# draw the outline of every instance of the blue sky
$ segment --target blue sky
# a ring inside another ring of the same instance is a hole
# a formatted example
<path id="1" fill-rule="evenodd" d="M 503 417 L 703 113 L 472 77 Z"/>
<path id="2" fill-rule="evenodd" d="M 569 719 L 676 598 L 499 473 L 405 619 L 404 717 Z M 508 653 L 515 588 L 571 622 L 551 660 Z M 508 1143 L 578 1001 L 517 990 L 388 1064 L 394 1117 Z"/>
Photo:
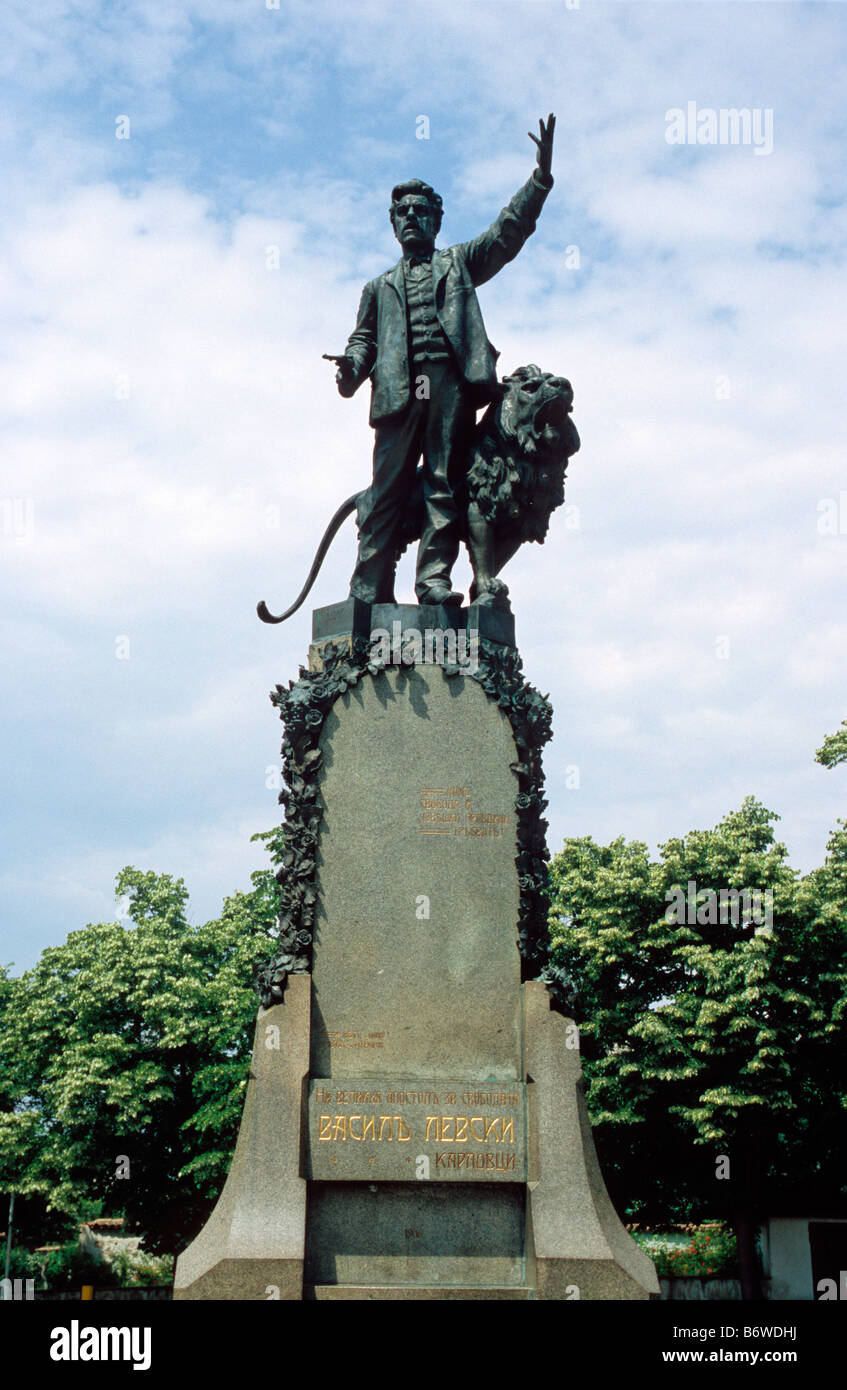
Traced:
<path id="1" fill-rule="evenodd" d="M 571 377 L 583 447 L 570 469 L 567 500 L 579 508 L 575 529 L 558 513 L 545 549 L 527 547 L 507 571 L 527 675 L 554 701 L 555 738 L 546 755 L 553 851 L 567 834 L 662 840 L 715 822 L 752 793 L 782 816 L 780 831 L 798 868 L 813 867 L 847 801 L 843 776 L 814 765 L 814 750 L 847 713 L 847 475 L 843 420 L 845 189 L 843 86 L 847 16 L 841 4 L 699 3 L 503 0 L 426 5 L 238 0 L 5 3 L 2 25 L 0 394 L 3 431 L 0 676 L 3 704 L 0 958 L 22 969 L 74 927 L 115 918 L 114 877 L 125 863 L 184 876 L 198 920 L 211 916 L 263 860 L 249 835 L 275 822 L 280 729 L 266 692 L 295 675 L 309 642 L 308 612 L 272 631 L 254 618 L 259 597 L 277 609 L 296 593 L 329 513 L 370 476 L 366 393 L 341 401 L 320 352 L 341 350 L 353 325 L 361 284 L 397 259 L 386 211 L 391 184 L 415 173 L 444 195 L 443 245 L 482 231 L 532 170 L 537 117 L 556 111 L 555 186 L 530 244 L 479 296 L 504 371 L 529 360 Z M 668 145 L 666 111 L 687 105 L 773 110 L 773 148 Z M 338 539 L 312 596 L 316 606 L 344 598 L 356 548 L 351 524 Z M 405 558 L 397 596 L 411 596 L 412 568 Z M 416 139 L 417 116 L 429 117 L 429 140 Z M 566 769 L 577 765 L 579 788 L 565 788 Z M 836 506 L 834 535 L 820 528 Z"/>

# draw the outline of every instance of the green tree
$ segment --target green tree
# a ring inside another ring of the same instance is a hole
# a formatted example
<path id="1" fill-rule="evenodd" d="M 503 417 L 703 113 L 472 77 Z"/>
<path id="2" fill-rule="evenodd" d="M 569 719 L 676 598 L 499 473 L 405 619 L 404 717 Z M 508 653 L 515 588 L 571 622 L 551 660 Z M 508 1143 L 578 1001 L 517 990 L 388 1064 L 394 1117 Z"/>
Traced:
<path id="1" fill-rule="evenodd" d="M 745 1292 L 754 1297 L 753 1224 L 766 1202 L 800 1185 L 811 1203 L 816 1192 L 842 1190 L 838 1147 L 844 1125 L 824 1143 L 816 1115 L 826 1093 L 826 1115 L 839 1113 L 831 1072 L 845 1044 L 844 996 L 847 985 L 847 920 L 834 903 L 831 867 L 800 881 L 773 832 L 774 814 L 750 798 L 712 830 L 695 832 L 661 846 L 659 862 L 651 862 L 645 845 L 618 840 L 603 848 L 589 839 L 569 840 L 552 862 L 554 960 L 569 972 L 579 990 L 588 1103 L 614 1194 L 630 1204 L 633 1215 L 676 1219 L 709 1213 L 726 1215 L 735 1225 Z M 760 920 L 745 923 L 729 899 L 720 913 L 720 893 L 758 889 Z"/>
<path id="2" fill-rule="evenodd" d="M 837 732 L 826 736 L 822 745 L 817 751 L 815 757 L 816 761 L 826 767 L 831 768 L 847 760 L 847 719 L 845 719 Z"/>
<path id="3" fill-rule="evenodd" d="M 200 1226 L 225 1177 L 240 1118 L 257 1004 L 251 985 L 253 961 L 269 955 L 277 910 L 277 885 L 272 869 L 252 874 L 252 891 L 228 898 L 219 919 L 197 926 L 188 922 L 188 897 L 183 880 L 126 867 L 117 877 L 116 893 L 128 901 L 128 921 L 100 923 L 70 934 L 63 945 L 46 949 L 35 966 L 18 978 L 0 978 L 0 1188 L 43 1199 L 50 1208 L 71 1213 L 98 1199 L 145 1233 L 153 1248 L 175 1249 Z M 278 863 L 282 832 L 262 835 Z"/>

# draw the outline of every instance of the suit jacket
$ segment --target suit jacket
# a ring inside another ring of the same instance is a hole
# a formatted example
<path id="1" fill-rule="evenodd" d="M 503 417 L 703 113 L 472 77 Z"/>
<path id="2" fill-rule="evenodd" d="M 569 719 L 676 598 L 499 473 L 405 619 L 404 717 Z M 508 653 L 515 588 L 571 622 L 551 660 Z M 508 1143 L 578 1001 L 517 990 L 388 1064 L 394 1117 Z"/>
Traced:
<path id="1" fill-rule="evenodd" d="M 487 338 L 475 287 L 487 281 L 516 256 L 535 228 L 536 221 L 553 181 L 542 185 L 535 172 L 486 232 L 471 241 L 433 252 L 431 264 L 436 315 L 467 383 L 475 390 L 481 403 L 497 395 L 496 360 L 499 355 Z M 353 362 L 354 391 L 368 376 L 372 378 L 370 421 L 372 425 L 407 408 L 411 391 L 404 266 L 402 258 L 394 267 L 364 286 L 356 325 L 345 350 Z"/>

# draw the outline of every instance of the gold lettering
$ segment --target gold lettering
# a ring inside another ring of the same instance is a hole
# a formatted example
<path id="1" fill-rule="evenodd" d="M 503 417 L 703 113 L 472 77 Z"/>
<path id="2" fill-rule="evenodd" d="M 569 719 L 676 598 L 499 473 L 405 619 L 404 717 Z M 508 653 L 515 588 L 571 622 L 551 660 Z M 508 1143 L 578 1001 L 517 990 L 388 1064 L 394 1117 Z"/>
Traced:
<path id="1" fill-rule="evenodd" d="M 484 1121 L 483 1117 L 479 1116 L 470 1118 L 469 1123 L 470 1132 L 473 1139 L 480 1143 L 484 1142 L 484 1130 L 482 1134 L 478 1134 L 474 1128 L 475 1124 L 484 1125 Z"/>
<path id="2" fill-rule="evenodd" d="M 502 1132 L 501 1135 L 502 1142 L 507 1142 L 514 1143 L 514 1118 L 501 1119 Z"/>
<path id="3" fill-rule="evenodd" d="M 495 1164 L 495 1155 L 491 1153 L 486 1153 L 485 1158 L 486 1162 L 485 1163 L 486 1169 L 494 1168 Z"/>
<path id="4" fill-rule="evenodd" d="M 435 1126 L 435 1143 L 439 1142 L 439 1136 L 438 1117 L 428 1116 L 427 1115 L 426 1120 L 425 1143 L 429 1142 L 431 1126 Z"/>
<path id="5" fill-rule="evenodd" d="M 322 1114 L 319 1118 L 319 1141 L 331 1140 L 330 1125 L 331 1127 L 331 1116 Z"/>
<path id="6" fill-rule="evenodd" d="M 409 1141 L 411 1137 L 411 1133 L 400 1116 L 396 1116 L 395 1119 L 397 1126 L 397 1136 L 400 1141 L 405 1142 Z"/>
<path id="7" fill-rule="evenodd" d="M 372 1140 L 375 1138 L 375 1116 L 370 1116 L 363 1120 L 363 1127 L 362 1140 L 369 1138 Z"/>
<path id="8" fill-rule="evenodd" d="M 363 1134 L 355 1134 L 353 1130 L 353 1124 L 354 1120 L 362 1120 L 362 1115 L 350 1115 L 348 1123 L 348 1131 L 350 1139 L 361 1141 Z"/>
<path id="9" fill-rule="evenodd" d="M 388 1116 L 380 1116 L 380 1126 L 378 1136 L 377 1135 L 378 1141 L 382 1141 L 384 1131 L 386 1124 L 388 1127 L 388 1141 L 392 1141 L 392 1117 Z"/>
<path id="10" fill-rule="evenodd" d="M 496 1142 L 501 1142 L 501 1136 L 497 1131 L 497 1127 L 501 1122 L 497 1116 L 492 1119 L 486 1119 L 485 1124 L 485 1142 L 488 1142 L 493 1132 L 493 1137 Z"/>
<path id="11" fill-rule="evenodd" d="M 448 1126 L 454 1127 L 455 1123 L 455 1119 L 451 1116 L 442 1116 L 441 1120 L 440 1137 L 440 1142 L 455 1142 L 455 1129 L 451 1127 L 448 1131 Z"/>
<path id="12" fill-rule="evenodd" d="M 455 1142 L 467 1142 L 468 1124 L 467 1117 L 461 1116 L 456 1116 L 456 1129 Z"/>
<path id="13" fill-rule="evenodd" d="M 332 1137 L 335 1141 L 341 1140 L 345 1141 L 347 1137 L 346 1126 L 347 1128 L 347 1120 L 345 1115 L 335 1115 Z"/>

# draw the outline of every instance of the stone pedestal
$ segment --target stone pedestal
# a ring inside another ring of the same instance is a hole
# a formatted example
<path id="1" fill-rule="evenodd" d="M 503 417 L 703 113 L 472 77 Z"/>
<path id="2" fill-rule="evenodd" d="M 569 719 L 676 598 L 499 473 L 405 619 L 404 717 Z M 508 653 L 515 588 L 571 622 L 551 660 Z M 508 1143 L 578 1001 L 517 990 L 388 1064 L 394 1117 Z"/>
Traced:
<path id="1" fill-rule="evenodd" d="M 309 1018 L 311 987 L 309 976 L 301 975 L 290 980 L 284 1004 L 259 1012 L 243 1116 L 236 1147 L 227 1180 L 208 1223 L 176 1262 L 174 1299 L 279 1299 L 302 1299 L 307 1184 L 302 1174 L 302 1145 L 304 1092 L 309 1063 Z"/>
<path id="2" fill-rule="evenodd" d="M 260 1011 L 244 1118 L 229 1178 L 209 1223 L 177 1263 L 175 1298 L 391 1299 L 641 1299 L 659 1294 L 654 1267 L 623 1230 L 605 1191 L 582 1098 L 577 1030 L 551 1008 L 549 991 L 538 981 L 523 982 L 517 938 L 521 898 L 518 822 L 528 755 L 500 701 L 472 674 L 419 662 L 412 670 L 391 666 L 350 681 L 323 713 L 315 759 L 320 826 L 314 857 L 314 941 L 311 973 L 290 976 L 282 1004 Z M 399 620 L 384 606 L 370 615 L 351 603 L 317 614 L 309 668 L 321 672 L 324 640 L 356 636 Z M 401 621 L 423 623 L 424 610 L 402 610 Z"/>
<path id="3" fill-rule="evenodd" d="M 367 677 L 337 701 L 327 716 L 321 739 L 323 770 L 320 787 L 324 810 L 319 843 L 317 924 L 313 969 L 311 1072 L 317 1077 L 378 1076 L 521 1079 L 520 958 L 515 942 L 519 903 L 515 858 L 516 748 L 507 718 L 476 681 L 461 675 L 448 680 L 438 666 L 420 666 L 408 672 L 390 668 L 377 677 Z"/>
<path id="4" fill-rule="evenodd" d="M 552 1010 L 546 988 L 537 981 L 523 985 L 527 1079 L 530 1097 L 529 1276 L 538 1299 L 632 1300 L 658 1295 L 658 1281 L 653 1263 L 626 1232 L 611 1202 L 602 1178 L 583 1094 L 577 1030 L 572 1022 Z"/>

